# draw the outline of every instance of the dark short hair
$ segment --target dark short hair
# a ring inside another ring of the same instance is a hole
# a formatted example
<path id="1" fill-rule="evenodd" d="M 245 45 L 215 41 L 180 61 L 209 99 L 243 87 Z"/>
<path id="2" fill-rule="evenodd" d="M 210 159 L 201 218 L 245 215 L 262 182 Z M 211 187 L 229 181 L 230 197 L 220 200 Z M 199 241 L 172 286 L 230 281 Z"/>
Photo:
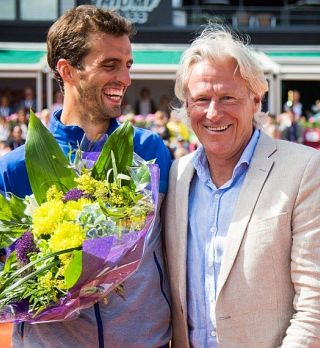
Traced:
<path id="1" fill-rule="evenodd" d="M 59 59 L 63 58 L 68 60 L 72 66 L 76 66 L 81 65 L 82 60 L 89 52 L 91 47 L 88 38 L 91 33 L 101 32 L 120 37 L 126 35 L 130 38 L 134 35 L 135 31 L 133 25 L 128 21 L 113 11 L 99 8 L 89 5 L 82 5 L 68 10 L 50 27 L 47 38 L 47 61 L 57 80 L 62 91 L 63 91 L 63 81 L 56 68 L 57 63 Z"/>

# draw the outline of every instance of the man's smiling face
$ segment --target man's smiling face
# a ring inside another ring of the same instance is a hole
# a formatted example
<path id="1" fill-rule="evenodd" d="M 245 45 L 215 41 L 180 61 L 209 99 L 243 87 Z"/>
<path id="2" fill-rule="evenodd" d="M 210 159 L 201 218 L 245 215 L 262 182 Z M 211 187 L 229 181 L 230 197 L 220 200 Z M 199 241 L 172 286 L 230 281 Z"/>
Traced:
<path id="1" fill-rule="evenodd" d="M 254 113 L 258 111 L 260 99 L 256 96 L 248 89 L 246 81 L 242 79 L 237 69 L 236 63 L 231 59 L 222 59 L 214 62 L 205 60 L 192 65 L 187 87 L 188 92 L 187 103 L 188 114 L 193 130 L 204 147 L 209 160 L 221 159 L 226 160 L 232 159 L 234 160 L 239 159 L 252 134 Z"/>

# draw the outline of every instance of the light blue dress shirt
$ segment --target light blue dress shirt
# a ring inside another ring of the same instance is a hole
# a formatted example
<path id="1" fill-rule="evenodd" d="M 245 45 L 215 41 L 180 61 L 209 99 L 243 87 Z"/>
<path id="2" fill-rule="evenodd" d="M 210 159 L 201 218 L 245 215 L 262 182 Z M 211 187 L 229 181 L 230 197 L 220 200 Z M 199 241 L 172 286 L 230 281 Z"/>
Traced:
<path id="1" fill-rule="evenodd" d="M 212 182 L 205 152 L 202 146 L 198 148 L 193 159 L 193 164 L 196 171 L 190 187 L 189 206 L 188 245 L 187 258 L 187 275 L 188 321 L 190 343 L 191 347 L 202 348 L 217 348 L 215 325 L 215 304 L 217 287 L 224 247 L 224 243 L 241 188 L 258 140 L 260 132 L 255 130 L 240 159 L 234 169 L 232 178 L 222 186 L 218 188 Z"/>

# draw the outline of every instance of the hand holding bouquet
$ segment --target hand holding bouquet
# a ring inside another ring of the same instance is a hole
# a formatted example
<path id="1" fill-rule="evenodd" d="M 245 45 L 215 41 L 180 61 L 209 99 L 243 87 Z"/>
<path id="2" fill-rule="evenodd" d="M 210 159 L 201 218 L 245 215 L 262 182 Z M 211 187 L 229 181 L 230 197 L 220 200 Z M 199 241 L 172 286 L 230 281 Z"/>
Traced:
<path id="1" fill-rule="evenodd" d="M 104 145 L 100 154 L 85 152 L 80 148 L 67 159 L 53 137 L 32 112 L 25 151 L 27 171 L 33 194 L 22 199 L 12 195 L 6 198 L 0 195 L 0 247 L 6 248 L 6 262 L 3 270 L 0 274 L 0 322 L 13 321 L 44 322 L 62 320 L 74 317 L 82 308 L 86 308 L 105 297 L 112 290 L 116 288 L 137 269 L 142 258 L 147 235 L 153 225 L 155 217 L 159 178 L 159 171 L 157 166 L 137 158 L 133 152 L 133 128 L 129 123 L 125 123 L 110 136 Z"/>

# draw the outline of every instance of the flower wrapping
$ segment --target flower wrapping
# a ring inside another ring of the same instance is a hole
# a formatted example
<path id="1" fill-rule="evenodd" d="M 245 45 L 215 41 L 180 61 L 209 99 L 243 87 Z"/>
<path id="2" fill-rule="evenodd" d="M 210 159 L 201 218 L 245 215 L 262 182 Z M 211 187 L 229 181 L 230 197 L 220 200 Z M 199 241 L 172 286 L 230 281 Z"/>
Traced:
<path id="1" fill-rule="evenodd" d="M 122 125 L 107 141 L 100 153 L 77 151 L 71 166 L 59 152 L 58 146 L 38 121 L 35 115 L 31 114 L 29 136 L 26 147 L 26 164 L 33 195 L 22 200 L 12 194 L 8 199 L 1 196 L 0 231 L 0 247 L 6 247 L 6 262 L 3 270 L 0 274 L 0 322 L 18 322 L 25 321 L 31 323 L 59 321 L 75 318 L 84 309 L 103 299 L 113 290 L 122 289 L 121 284 L 137 270 L 143 256 L 149 233 L 153 227 L 157 211 L 159 176 L 159 167 L 155 164 L 145 162 L 133 155 L 132 128 L 129 124 Z M 45 142 L 49 148 L 47 154 L 42 151 L 35 153 L 40 141 Z M 45 168 L 42 174 L 37 169 L 37 162 Z M 32 162 L 28 163 L 28 155 L 32 151 Z M 54 145 L 49 147 L 48 142 Z"/>

